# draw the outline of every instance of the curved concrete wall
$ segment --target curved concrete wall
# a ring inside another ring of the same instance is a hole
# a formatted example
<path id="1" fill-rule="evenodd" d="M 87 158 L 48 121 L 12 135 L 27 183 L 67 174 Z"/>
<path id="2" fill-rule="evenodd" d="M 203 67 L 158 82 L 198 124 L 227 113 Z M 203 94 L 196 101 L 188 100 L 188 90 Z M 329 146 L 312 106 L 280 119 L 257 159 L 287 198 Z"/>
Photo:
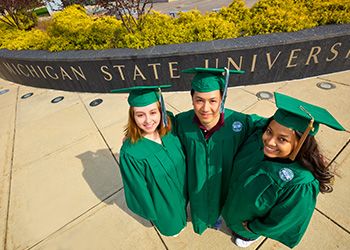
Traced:
<path id="1" fill-rule="evenodd" d="M 21 84 L 37 87 L 82 92 L 109 92 L 114 89 L 137 85 L 150 85 L 168 83 L 174 83 L 172 90 L 189 90 L 191 76 L 181 73 L 182 69 L 193 67 L 227 67 L 246 71 L 245 75 L 235 75 L 231 77 L 230 86 L 256 84 L 302 78 L 350 69 L 349 59 L 350 55 L 349 41 L 350 35 L 350 24 L 323 26 L 292 33 L 280 33 L 206 42 L 159 46 L 139 50 L 131 49 L 116 49 L 96 51 L 68 51 L 53 53 L 45 51 L 18 51 L 0 50 L 0 77 Z"/>

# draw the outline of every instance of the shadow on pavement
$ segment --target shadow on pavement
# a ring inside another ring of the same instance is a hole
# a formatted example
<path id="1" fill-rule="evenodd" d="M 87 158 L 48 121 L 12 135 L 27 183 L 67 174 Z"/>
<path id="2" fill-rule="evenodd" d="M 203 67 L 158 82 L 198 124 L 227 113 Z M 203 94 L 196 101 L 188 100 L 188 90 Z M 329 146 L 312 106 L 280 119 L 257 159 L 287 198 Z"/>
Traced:
<path id="1" fill-rule="evenodd" d="M 106 149 L 100 149 L 95 152 L 91 151 L 87 151 L 75 157 L 81 160 L 84 169 L 82 175 L 92 191 L 98 199 L 106 204 L 111 205 L 116 205 L 126 213 L 141 224 L 146 227 L 150 227 L 152 226 L 150 222 L 138 216 L 128 209 L 126 204 L 123 187 L 118 164 L 111 156 L 110 150 Z M 119 154 L 115 154 L 115 159 L 119 159 Z"/>

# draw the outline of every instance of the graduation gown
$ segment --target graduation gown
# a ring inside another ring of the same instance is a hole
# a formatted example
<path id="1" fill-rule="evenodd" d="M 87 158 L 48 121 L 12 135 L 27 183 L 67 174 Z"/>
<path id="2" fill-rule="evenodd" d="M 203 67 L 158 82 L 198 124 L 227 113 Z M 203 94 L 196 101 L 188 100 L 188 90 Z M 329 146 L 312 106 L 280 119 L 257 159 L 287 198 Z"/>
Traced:
<path id="1" fill-rule="evenodd" d="M 229 193 L 222 212 L 222 215 L 228 227 L 236 233 L 243 237 L 250 239 L 256 239 L 261 235 L 278 241 L 291 248 L 297 245 L 300 241 L 306 230 L 312 216 L 316 203 L 316 198 L 319 192 L 319 181 L 313 176 L 311 172 L 295 162 L 288 160 L 264 158 L 262 137 L 263 131 L 258 131 L 249 138 L 240 151 L 236 155 Z M 247 231 L 241 224 L 246 221 L 248 222 L 248 227 L 252 232 Z"/>
<path id="2" fill-rule="evenodd" d="M 236 152 L 241 145 L 252 132 L 258 120 L 263 119 L 257 117 L 253 120 L 252 116 L 247 115 L 233 111 L 225 108 L 224 124 L 219 130 L 214 132 L 212 136 L 207 140 L 205 138 L 197 123 L 194 122 L 195 112 L 192 110 L 176 115 L 177 133 L 184 148 L 187 163 L 188 185 L 189 197 L 193 227 L 196 233 L 202 234 L 207 227 L 213 226 L 220 215 L 228 190 L 228 186 L 232 168 L 233 158 Z"/>
<path id="3" fill-rule="evenodd" d="M 120 151 L 120 168 L 123 182 L 126 201 L 128 208 L 136 214 L 152 222 L 164 236 L 171 236 L 179 233 L 186 225 L 187 218 L 186 213 L 187 194 L 186 185 L 186 170 L 185 159 L 179 139 L 170 132 L 162 138 L 162 145 L 146 138 L 142 138 L 133 145 L 128 139 L 124 142 Z"/>

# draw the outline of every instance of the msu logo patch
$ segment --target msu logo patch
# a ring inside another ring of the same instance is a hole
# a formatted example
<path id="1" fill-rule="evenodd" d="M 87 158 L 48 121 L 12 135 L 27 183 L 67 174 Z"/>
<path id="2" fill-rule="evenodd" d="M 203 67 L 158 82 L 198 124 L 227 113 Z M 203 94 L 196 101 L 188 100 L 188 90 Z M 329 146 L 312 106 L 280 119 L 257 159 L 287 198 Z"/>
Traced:
<path id="1" fill-rule="evenodd" d="M 243 126 L 243 124 L 239 121 L 234 121 L 232 125 L 232 130 L 235 132 L 240 132 L 242 130 Z"/>

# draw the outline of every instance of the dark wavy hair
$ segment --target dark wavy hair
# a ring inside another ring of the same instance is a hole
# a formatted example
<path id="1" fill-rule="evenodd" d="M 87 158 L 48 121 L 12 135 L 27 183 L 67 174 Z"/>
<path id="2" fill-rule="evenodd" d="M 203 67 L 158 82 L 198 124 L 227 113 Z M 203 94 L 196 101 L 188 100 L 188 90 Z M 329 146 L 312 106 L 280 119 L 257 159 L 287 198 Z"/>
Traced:
<path id="1" fill-rule="evenodd" d="M 306 168 L 312 172 L 315 177 L 319 182 L 320 192 L 325 193 L 329 193 L 333 191 L 332 185 L 334 181 L 335 174 L 330 168 L 330 166 L 327 160 L 321 153 L 317 142 L 314 136 L 308 135 L 305 140 L 296 158 L 296 161 Z M 296 135 L 300 138 L 302 134 L 296 130 Z"/>

